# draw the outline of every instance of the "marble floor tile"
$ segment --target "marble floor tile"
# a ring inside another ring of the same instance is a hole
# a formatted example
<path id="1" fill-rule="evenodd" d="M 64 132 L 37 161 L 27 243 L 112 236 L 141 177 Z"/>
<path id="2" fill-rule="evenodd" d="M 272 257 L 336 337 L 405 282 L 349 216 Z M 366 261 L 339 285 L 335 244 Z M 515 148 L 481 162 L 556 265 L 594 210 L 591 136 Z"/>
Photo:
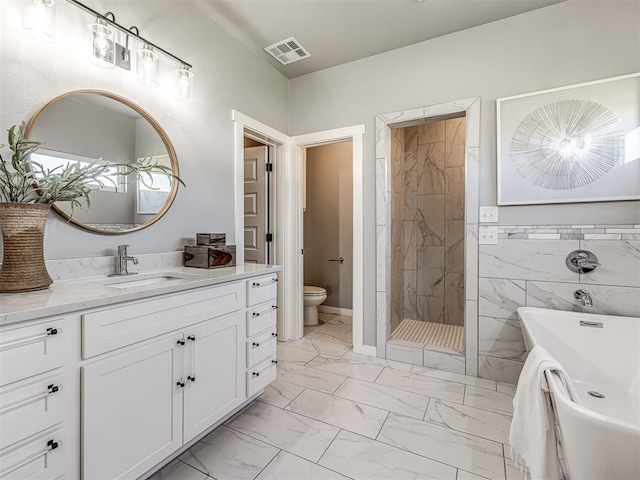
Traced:
<path id="1" fill-rule="evenodd" d="M 256 401 L 252 406 L 237 417 L 229 424 L 230 428 L 309 460 L 316 463 L 322 454 L 338 433 L 339 429 L 330 425 Z"/>
<path id="2" fill-rule="evenodd" d="M 423 359 L 423 344 L 393 340 L 386 343 L 386 357 L 391 360 L 418 365 L 422 365 Z"/>
<path id="3" fill-rule="evenodd" d="M 500 413 L 504 413 L 508 415 L 513 415 L 513 398 L 511 395 L 496 391 L 467 385 L 464 398 L 464 405 L 475 407 Z"/>
<path id="4" fill-rule="evenodd" d="M 337 316 L 337 314 L 319 311 L 318 314 L 318 318 L 321 322 L 326 323 L 327 323 L 333 319 Z"/>
<path id="5" fill-rule="evenodd" d="M 372 438 L 376 437 L 388 415 L 388 411 L 335 396 L 307 389 L 284 409 L 316 420 Z"/>
<path id="6" fill-rule="evenodd" d="M 303 387 L 307 387 L 328 393 L 333 393 L 342 383 L 347 377 L 332 373 L 291 363 L 279 362 L 277 370 L 277 378 Z"/>
<path id="7" fill-rule="evenodd" d="M 506 476 L 506 480 L 527 480 L 525 473 L 521 471 L 519 467 L 516 466 L 514 461 L 511 459 L 509 446 L 503 445 L 504 450 L 505 464 Z"/>
<path id="8" fill-rule="evenodd" d="M 353 321 L 352 320 L 352 316 L 344 315 L 334 315 L 331 319 L 326 322 L 332 325 L 352 325 Z"/>
<path id="9" fill-rule="evenodd" d="M 323 341 L 319 339 L 302 338 L 302 339 L 293 341 L 287 344 L 286 346 L 320 354 L 335 356 L 341 356 L 348 351 L 350 347 L 341 343 Z"/>
<path id="10" fill-rule="evenodd" d="M 429 401 L 429 397 L 410 392 L 400 390 L 387 386 L 354 379 L 348 378 L 338 389 L 333 395 L 344 398 L 415 418 L 422 419 L 426 410 Z"/>
<path id="11" fill-rule="evenodd" d="M 458 471 L 458 475 L 456 480 L 492 480 L 485 477 L 481 476 L 468 472 L 459 469 Z"/>
<path id="12" fill-rule="evenodd" d="M 256 478 L 256 480 L 348 480 L 347 478 L 333 471 L 301 458 L 284 451 L 281 451 L 277 456 Z"/>
<path id="13" fill-rule="evenodd" d="M 306 338 L 311 339 L 320 337 L 324 335 L 322 332 L 318 332 L 316 327 L 309 327 L 305 326 L 304 329 L 304 333 L 303 337 Z"/>
<path id="14" fill-rule="evenodd" d="M 378 441 L 402 448 L 418 454 L 494 480 L 504 480 L 505 476 L 502 445 L 498 443 L 429 423 L 391 413 L 378 437 Z"/>
<path id="15" fill-rule="evenodd" d="M 509 432 L 511 421 L 511 417 L 507 415 L 436 399 L 431 399 L 425 415 L 424 420 L 433 423 L 450 428 L 454 430 L 479 436 L 497 442 L 504 443 L 508 443 Z"/>
<path id="16" fill-rule="evenodd" d="M 278 454 L 279 449 L 241 433 L 235 431 L 223 426 L 215 430 L 206 436 L 179 457 L 181 461 L 215 478 L 219 478 L 239 480 L 252 480 Z"/>
<path id="17" fill-rule="evenodd" d="M 496 382 L 492 380 L 484 379 L 446 371 L 425 367 L 413 366 L 411 372 L 415 374 L 460 383 L 466 384 L 488 389 L 496 390 Z"/>
<path id="18" fill-rule="evenodd" d="M 383 480 L 420 479 L 445 480 L 456 480 L 456 469 L 452 467 L 386 444 L 382 443 L 345 431 L 341 431 L 329 448 L 324 454 L 319 463 L 354 479 L 368 480 L 373 479 Z"/>
<path id="19" fill-rule="evenodd" d="M 317 328 L 316 328 L 315 332 L 330 333 L 334 333 L 341 334 L 351 332 L 352 328 L 352 324 L 341 324 L 325 323 Z"/>
<path id="20" fill-rule="evenodd" d="M 285 381 L 275 380 L 265 388 L 263 394 L 257 399 L 259 400 L 279 408 L 283 408 L 287 405 L 304 390 L 304 387 L 293 384 Z"/>
<path id="21" fill-rule="evenodd" d="M 513 396 L 515 395 L 517 386 L 513 384 L 501 382 L 497 382 L 497 391 Z"/>
<path id="22" fill-rule="evenodd" d="M 318 355 L 305 366 L 329 372 L 362 380 L 373 383 L 382 371 L 384 367 L 376 365 L 361 363 L 350 359 L 340 358 Z"/>
<path id="23" fill-rule="evenodd" d="M 462 384 L 414 374 L 401 372 L 394 370 L 385 368 L 376 381 L 376 383 L 406 391 L 451 401 L 459 403 L 463 403 L 465 386 Z"/>
<path id="24" fill-rule="evenodd" d="M 146 479 L 148 480 L 204 480 L 208 477 L 206 474 L 176 459 L 151 476 Z"/>
<path id="25" fill-rule="evenodd" d="M 351 348 L 353 344 L 353 333 L 350 328 L 349 331 L 343 333 L 333 332 L 329 332 L 321 334 L 317 339 L 324 342 L 332 342 L 339 343 L 347 347 L 347 348 Z"/>
<path id="26" fill-rule="evenodd" d="M 349 350 L 348 352 L 344 354 L 342 358 L 357 361 L 363 363 L 375 365 L 379 365 L 383 367 L 387 367 L 393 369 L 407 372 L 411 371 L 412 365 L 407 363 L 365 355 L 355 353 L 353 350 Z"/>
<path id="27" fill-rule="evenodd" d="M 309 351 L 278 344 L 277 347 L 277 359 L 284 362 L 295 363 L 303 365 L 305 364 L 317 356 L 318 353 Z"/>

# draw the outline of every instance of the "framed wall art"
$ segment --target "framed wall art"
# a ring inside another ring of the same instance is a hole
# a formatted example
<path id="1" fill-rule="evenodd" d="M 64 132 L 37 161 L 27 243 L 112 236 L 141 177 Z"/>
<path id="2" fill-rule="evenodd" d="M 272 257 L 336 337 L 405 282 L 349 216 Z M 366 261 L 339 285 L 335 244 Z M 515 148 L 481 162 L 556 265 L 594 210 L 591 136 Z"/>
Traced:
<path id="1" fill-rule="evenodd" d="M 613 78 L 498 99 L 497 106 L 498 205 L 515 205 L 633 200 L 640 200 L 640 72 Z"/>

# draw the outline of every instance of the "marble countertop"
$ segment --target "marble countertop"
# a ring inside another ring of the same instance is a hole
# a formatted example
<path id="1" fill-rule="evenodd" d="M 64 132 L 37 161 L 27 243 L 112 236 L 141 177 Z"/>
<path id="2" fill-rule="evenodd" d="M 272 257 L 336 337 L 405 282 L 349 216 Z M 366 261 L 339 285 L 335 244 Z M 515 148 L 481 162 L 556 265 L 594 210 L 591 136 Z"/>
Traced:
<path id="1" fill-rule="evenodd" d="M 0 294 L 0 325 L 4 325 L 57 315 L 167 294 L 240 280 L 258 275 L 281 271 L 283 267 L 272 265 L 263 265 L 247 264 L 241 266 L 213 269 L 202 269 L 179 267 L 173 267 L 139 272 L 139 274 L 125 277 L 108 277 L 104 276 L 58 281 L 54 282 L 48 289 L 32 292 Z M 163 276 L 174 275 L 181 278 L 162 283 L 119 288 L 109 285 L 119 282 L 141 280 L 152 277 Z"/>

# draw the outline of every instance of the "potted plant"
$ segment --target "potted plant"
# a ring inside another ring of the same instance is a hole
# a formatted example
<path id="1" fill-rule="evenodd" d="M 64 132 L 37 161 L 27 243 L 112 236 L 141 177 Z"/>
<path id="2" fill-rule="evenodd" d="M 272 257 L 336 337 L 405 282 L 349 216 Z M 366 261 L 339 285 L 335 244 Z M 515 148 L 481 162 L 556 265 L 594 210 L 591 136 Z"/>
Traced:
<path id="1" fill-rule="evenodd" d="M 83 165 L 76 162 L 50 169 L 30 160 L 31 156 L 43 143 L 25 138 L 25 122 L 8 130 L 8 146 L 11 152 L 11 161 L 6 161 L 0 153 L 0 225 L 3 241 L 3 259 L 0 271 L 0 292 L 32 291 L 47 288 L 52 282 L 45 265 L 43 244 L 46 219 L 54 202 L 63 201 L 70 202 L 72 212 L 77 208 L 89 208 L 91 192 L 103 186 L 107 170 L 114 167 L 121 168 L 124 174 L 132 174 L 152 189 L 150 173 L 162 173 L 184 185 L 183 181 L 172 173 L 171 167 L 159 164 L 150 157 L 139 163 L 95 163 Z"/>

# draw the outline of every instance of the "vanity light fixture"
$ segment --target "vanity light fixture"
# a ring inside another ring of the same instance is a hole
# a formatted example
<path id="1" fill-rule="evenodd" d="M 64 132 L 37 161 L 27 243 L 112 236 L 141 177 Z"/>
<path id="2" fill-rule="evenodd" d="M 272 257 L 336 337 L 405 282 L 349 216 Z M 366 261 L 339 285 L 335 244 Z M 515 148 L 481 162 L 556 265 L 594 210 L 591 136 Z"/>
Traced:
<path id="1" fill-rule="evenodd" d="M 97 17 L 95 23 L 90 24 L 89 27 L 92 33 L 91 50 L 91 60 L 95 65 L 106 68 L 114 68 L 116 65 L 116 46 L 114 31 L 107 23 L 107 19 L 110 15 L 115 23 L 115 17 L 112 12 L 108 12 L 102 17 Z"/>
<path id="2" fill-rule="evenodd" d="M 53 42 L 55 38 L 55 0 L 23 0 L 23 27 L 30 37 L 36 38 L 49 43 Z"/>
<path id="3" fill-rule="evenodd" d="M 176 77 L 176 99 L 183 102 L 193 102 L 193 74 L 190 69 L 190 66 L 183 64 L 180 68 L 175 71 Z"/>
<path id="4" fill-rule="evenodd" d="M 143 85 L 150 87 L 155 87 L 159 86 L 159 57 L 151 45 L 144 44 L 142 48 L 138 50 L 136 68 L 138 81 Z"/>

